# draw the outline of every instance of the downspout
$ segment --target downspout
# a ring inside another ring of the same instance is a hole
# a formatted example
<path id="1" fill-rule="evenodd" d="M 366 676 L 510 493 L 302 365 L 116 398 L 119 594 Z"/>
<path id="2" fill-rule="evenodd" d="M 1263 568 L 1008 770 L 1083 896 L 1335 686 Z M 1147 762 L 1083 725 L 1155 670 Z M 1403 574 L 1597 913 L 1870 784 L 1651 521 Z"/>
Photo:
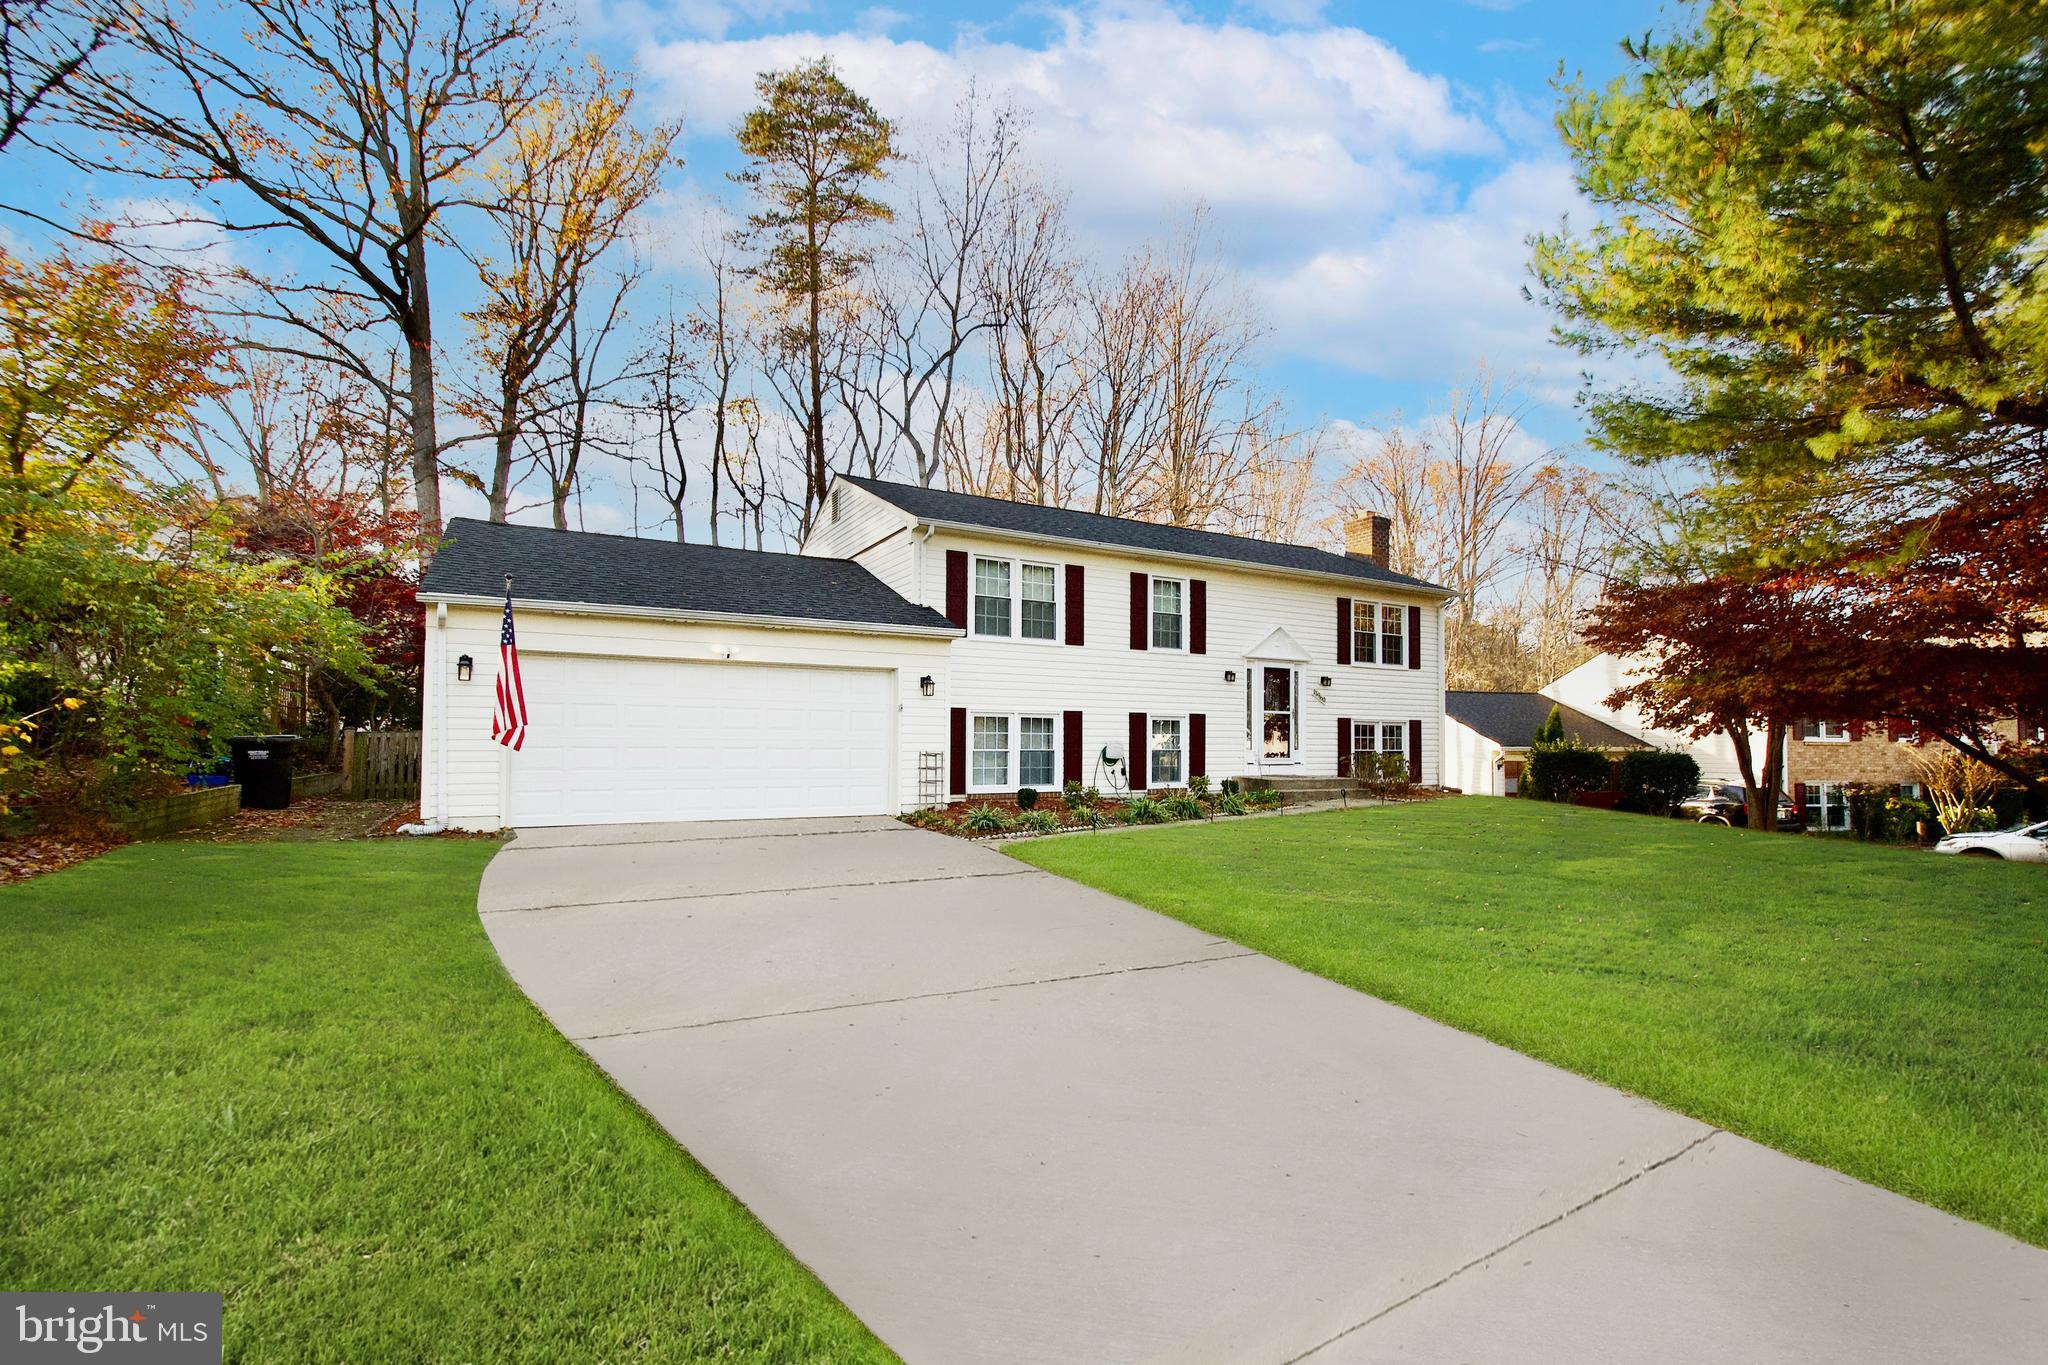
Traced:
<path id="1" fill-rule="evenodd" d="M 433 739 L 431 759 L 434 778 L 436 811 L 431 814 L 422 807 L 422 822 L 400 825 L 398 833 L 417 836 L 438 834 L 446 830 L 447 798 L 445 752 L 447 728 L 447 688 L 445 650 L 447 603 L 436 603 L 432 638 L 427 654 L 427 666 L 430 672 L 424 681 L 433 698 Z"/>

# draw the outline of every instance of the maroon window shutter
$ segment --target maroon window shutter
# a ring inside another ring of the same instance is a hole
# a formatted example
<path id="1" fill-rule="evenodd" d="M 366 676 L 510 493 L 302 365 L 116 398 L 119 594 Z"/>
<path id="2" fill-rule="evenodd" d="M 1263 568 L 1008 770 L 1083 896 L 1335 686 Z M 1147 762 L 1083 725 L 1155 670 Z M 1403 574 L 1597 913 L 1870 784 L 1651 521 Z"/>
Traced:
<path id="1" fill-rule="evenodd" d="M 1348 598 L 1336 598 L 1337 620 L 1336 660 L 1339 665 L 1349 665 L 1352 660 L 1352 601 Z"/>
<path id="2" fill-rule="evenodd" d="M 1141 572 L 1133 572 L 1130 576 L 1131 589 L 1130 606 L 1130 647 L 1135 650 L 1147 650 L 1149 643 L 1149 621 L 1148 576 Z"/>
<path id="3" fill-rule="evenodd" d="M 966 791 L 967 753 L 967 724 L 965 708 L 953 707 L 950 713 L 950 795 L 964 795 Z"/>
<path id="4" fill-rule="evenodd" d="M 1062 720 L 1062 751 L 1063 781 L 1081 781 L 1083 765 L 1082 736 L 1082 712 L 1077 710 L 1063 711 Z"/>
<path id="5" fill-rule="evenodd" d="M 1860 741 L 1864 736 L 1865 727 L 1862 721 L 1850 721 L 1847 728 L 1849 740 L 1853 742 Z"/>
<path id="6" fill-rule="evenodd" d="M 1408 609 L 1408 668 L 1420 670 L 1422 664 L 1422 654 L 1420 642 L 1422 614 L 1420 606 L 1411 605 Z"/>
<path id="7" fill-rule="evenodd" d="M 1129 788 L 1134 793 L 1145 792 L 1148 773 L 1147 720 L 1146 713 L 1129 713 L 1129 746 L 1127 754 L 1127 768 L 1129 776 Z"/>
<path id="8" fill-rule="evenodd" d="M 1080 646 L 1084 644 L 1085 599 L 1084 568 L 1077 564 L 1065 565 L 1065 645 Z"/>
<path id="9" fill-rule="evenodd" d="M 946 558 L 946 615 L 954 625 L 964 629 L 968 622 L 968 557 L 964 551 L 948 550 Z"/>
<path id="10" fill-rule="evenodd" d="M 1408 744 L 1409 750 L 1409 776 L 1411 782 L 1418 784 L 1422 782 L 1422 720 L 1412 718 L 1409 722 Z"/>
<path id="11" fill-rule="evenodd" d="M 1897 742 L 1910 736 L 1912 727 L 1910 722 L 1894 716 L 1886 719 L 1886 732 L 1888 741 Z"/>
<path id="12" fill-rule="evenodd" d="M 1793 805 L 1802 811 L 1806 804 L 1806 783 L 1793 783 Z"/>
<path id="13" fill-rule="evenodd" d="M 1191 714 L 1188 720 L 1188 737 L 1187 776 L 1206 776 L 1206 714 Z"/>
<path id="14" fill-rule="evenodd" d="M 1351 759 L 1352 723 L 1349 718 L 1339 718 L 1337 722 L 1337 772 L 1340 777 L 1350 775 Z"/>
<path id="15" fill-rule="evenodd" d="M 1189 583 L 1189 649 L 1192 654 L 1206 654 L 1206 580 L 1191 579 Z"/>

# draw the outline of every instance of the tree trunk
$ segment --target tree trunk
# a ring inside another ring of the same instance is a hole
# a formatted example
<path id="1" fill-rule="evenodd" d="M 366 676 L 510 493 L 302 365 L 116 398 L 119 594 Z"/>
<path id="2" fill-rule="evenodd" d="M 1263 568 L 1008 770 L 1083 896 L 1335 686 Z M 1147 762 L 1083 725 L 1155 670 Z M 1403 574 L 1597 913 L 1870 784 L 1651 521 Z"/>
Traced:
<path id="1" fill-rule="evenodd" d="M 442 522 L 439 492 L 439 447 L 437 431 L 434 355 L 424 236 L 416 237 L 406 248 L 406 267 L 410 305 L 407 322 L 411 457 L 416 509 L 420 516 L 422 536 L 438 538 Z"/>

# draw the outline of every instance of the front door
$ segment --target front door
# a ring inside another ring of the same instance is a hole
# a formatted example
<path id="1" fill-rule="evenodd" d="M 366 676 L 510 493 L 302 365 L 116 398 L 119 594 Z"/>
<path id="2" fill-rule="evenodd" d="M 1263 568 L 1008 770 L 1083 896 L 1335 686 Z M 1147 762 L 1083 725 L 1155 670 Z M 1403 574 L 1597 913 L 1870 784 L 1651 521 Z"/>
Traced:
<path id="1" fill-rule="evenodd" d="M 1259 764 L 1286 764 L 1295 761 L 1300 750 L 1297 717 L 1297 671 L 1291 667 L 1260 665 L 1255 668 L 1253 731 L 1254 757 Z"/>

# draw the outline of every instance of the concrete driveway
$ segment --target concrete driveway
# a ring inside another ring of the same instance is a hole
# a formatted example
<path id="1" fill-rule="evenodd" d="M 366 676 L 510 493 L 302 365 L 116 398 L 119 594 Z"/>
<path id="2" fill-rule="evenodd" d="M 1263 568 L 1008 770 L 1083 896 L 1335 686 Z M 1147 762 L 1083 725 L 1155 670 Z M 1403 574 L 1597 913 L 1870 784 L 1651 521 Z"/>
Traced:
<path id="1" fill-rule="evenodd" d="M 2039 1360 L 2048 1334 L 2048 1253 L 1660 1109 L 972 845 L 877 818 L 527 831 L 493 860 L 481 886 L 482 919 L 509 971 L 533 1000 L 755 1213 L 888 1344 L 912 1362 L 1825 1361 Z"/>

